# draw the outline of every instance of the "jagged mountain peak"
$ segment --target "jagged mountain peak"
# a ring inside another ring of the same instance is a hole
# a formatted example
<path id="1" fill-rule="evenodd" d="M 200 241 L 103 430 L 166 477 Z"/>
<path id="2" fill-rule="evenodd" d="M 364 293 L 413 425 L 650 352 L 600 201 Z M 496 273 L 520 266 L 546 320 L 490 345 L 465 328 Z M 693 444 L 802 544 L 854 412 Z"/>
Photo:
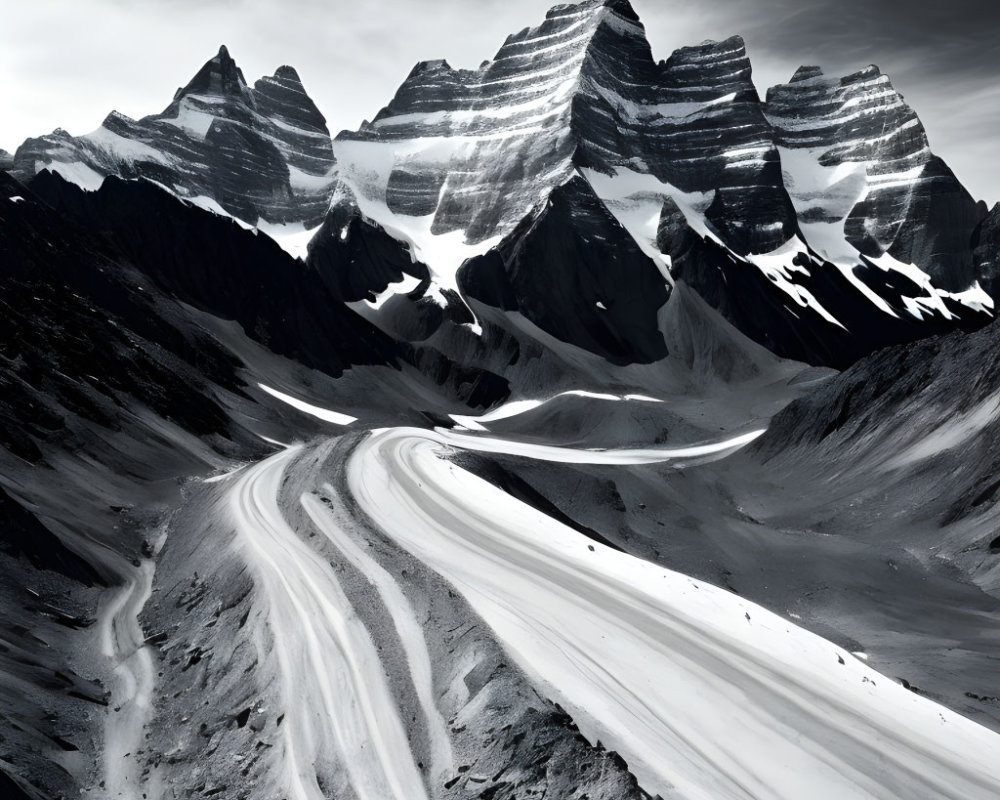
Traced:
<path id="1" fill-rule="evenodd" d="M 477 70 L 455 69 L 445 58 L 422 60 L 415 65 L 401 87 L 401 91 L 411 81 L 433 75 L 451 74 L 466 78 L 483 77 L 501 67 L 500 62 L 517 57 L 517 50 L 542 37 L 556 37 L 565 32 L 576 33 L 571 43 L 574 51 L 585 50 L 604 24 L 617 25 L 620 30 L 644 36 L 644 29 L 638 15 L 627 0 L 584 0 L 578 3 L 556 5 L 549 9 L 542 24 L 534 27 L 525 27 L 519 32 L 508 35 L 494 58 L 483 61 Z M 571 42 L 558 42 L 559 47 Z M 627 29 L 620 23 L 630 23 Z M 391 103 L 389 109 L 383 109 L 382 116 L 391 108 Z"/>
<path id="2" fill-rule="evenodd" d="M 878 65 L 870 64 L 842 76 L 832 76 L 827 74 L 822 67 L 814 65 L 805 65 L 798 68 L 787 83 L 768 88 L 768 99 L 773 91 L 781 91 L 782 87 L 796 86 L 800 88 L 807 86 L 814 88 L 822 87 L 829 92 L 840 90 L 854 92 L 869 90 L 877 90 L 880 98 L 885 101 L 894 103 L 902 100 L 902 95 L 894 88 L 890 76 L 883 72 Z"/>
<path id="3" fill-rule="evenodd" d="M 508 36 L 497 54 L 477 70 L 456 70 L 442 60 L 420 62 L 373 122 L 339 136 L 334 145 L 343 191 L 334 194 L 405 243 L 442 287 L 453 287 L 461 262 L 499 246 L 561 186 L 581 175 L 667 279 L 682 278 L 721 308 L 741 281 L 748 301 L 729 317 L 783 355 L 840 365 L 869 347 L 912 336 L 916 320 L 951 324 L 967 313 L 979 323 L 993 306 L 978 283 L 970 249 L 971 234 L 984 216 L 944 164 L 931 153 L 922 124 L 879 68 L 873 64 L 843 77 L 827 77 L 819 66 L 804 66 L 760 101 L 744 39 L 738 35 L 681 48 L 657 64 L 641 22 L 629 2 L 586 1 L 552 7 L 541 23 Z M 665 214 L 669 227 L 683 233 L 668 253 L 657 246 Z M 881 314 L 894 333 L 877 337 Z"/>
<path id="4" fill-rule="evenodd" d="M 436 216 L 429 232 L 435 236 L 463 229 L 466 243 L 479 243 L 513 229 L 522 216 L 542 198 L 537 192 L 514 201 L 491 191 L 486 198 L 470 187 L 459 189 L 459 184 L 482 182 L 493 178 L 458 168 L 457 161 L 485 150 L 503 151 L 492 169 L 503 169 L 514 159 L 521 183 L 536 183 L 540 173 L 548 189 L 567 181 L 579 160 L 573 159 L 583 146 L 586 106 L 596 102 L 606 106 L 626 83 L 638 92 L 655 81 L 655 63 L 642 26 L 628 3 L 587 2 L 553 8 L 541 24 L 508 37 L 494 58 L 475 70 L 455 70 L 443 59 L 418 63 L 385 108 L 358 132 L 339 136 L 343 179 L 353 184 L 352 164 L 356 163 L 354 142 L 392 142 L 432 136 L 464 143 L 452 156 L 456 172 L 443 196 L 438 178 L 425 181 L 430 169 L 418 152 L 384 178 L 388 187 L 376 199 L 366 187 L 352 186 L 351 195 L 387 204 L 390 211 L 408 216 Z M 644 95 L 637 102 L 650 102 Z"/>
<path id="5" fill-rule="evenodd" d="M 869 64 L 842 78 L 842 83 L 846 84 L 880 78 L 884 78 L 887 82 L 888 78 L 876 64 Z"/>
<path id="6" fill-rule="evenodd" d="M 629 0 L 582 0 L 582 2 L 558 4 L 550 8 L 546 15 L 546 19 L 553 19 L 567 15 L 578 15 L 582 13 L 598 13 L 605 9 L 612 11 L 624 18 L 634 21 L 639 23 L 639 17 Z"/>
<path id="7" fill-rule="evenodd" d="M 331 198 L 334 161 L 327 122 L 305 90 L 297 72 L 289 66 L 280 67 L 273 76 L 262 78 L 251 89 L 225 45 L 197 71 L 162 113 L 135 120 L 113 111 L 96 131 L 75 138 L 61 131 L 23 143 L 14 156 L 13 172 L 24 182 L 43 169 L 50 169 L 87 189 L 97 189 L 108 174 L 131 179 L 146 177 L 184 197 L 217 212 L 222 210 L 249 223 L 320 223 Z M 302 235 L 301 228 L 287 232 Z"/>
<path id="8" fill-rule="evenodd" d="M 752 79 L 752 67 L 743 37 L 737 34 L 722 40 L 707 40 L 697 45 L 678 48 L 661 66 L 658 82 L 665 88 L 681 94 L 688 99 L 705 100 L 727 94 L 736 93 L 757 101 L 757 91 Z"/>
<path id="9" fill-rule="evenodd" d="M 277 68 L 273 76 L 274 79 L 292 82 L 301 84 L 302 83 L 300 75 L 295 68 L 289 65 L 282 65 Z"/>
<path id="10" fill-rule="evenodd" d="M 794 230 L 793 213 L 781 188 L 777 154 L 770 140 L 742 38 L 736 36 L 679 50 L 665 62 L 656 63 L 642 23 L 629 3 L 589 1 L 552 8 L 540 24 L 510 35 L 494 58 L 476 71 L 453 70 L 445 61 L 422 62 L 410 74 L 387 107 L 357 133 L 342 133 L 334 144 L 345 192 L 338 195 L 411 245 L 416 259 L 428 265 L 433 280 L 450 287 L 461 263 L 514 236 L 522 220 L 556 196 L 559 189 L 575 179 L 595 184 L 598 199 L 636 239 L 639 255 L 669 285 L 666 257 L 655 248 L 656 224 L 665 200 L 675 192 L 689 197 L 682 204 L 701 218 L 707 212 L 733 216 L 732 220 L 713 220 L 709 227 L 738 247 L 763 252 L 781 245 Z M 442 247 L 446 237 L 458 246 Z"/>
<path id="11" fill-rule="evenodd" d="M 256 81 L 253 88 L 253 93 L 260 113 L 268 117 L 311 133 L 328 137 L 329 133 L 324 116 L 308 94 L 297 71 L 291 66 L 283 65 L 276 70 L 273 76 L 265 76 Z"/>
<path id="12" fill-rule="evenodd" d="M 218 53 L 204 64 L 187 85 L 179 89 L 175 95 L 175 101 L 190 95 L 217 97 L 247 97 L 248 87 L 242 72 L 230 54 L 226 45 L 221 45 Z"/>
<path id="13" fill-rule="evenodd" d="M 627 0 L 585 0 L 581 3 L 559 5 L 550 9 L 542 23 L 508 36 L 493 59 L 484 61 L 477 70 L 454 69 L 445 58 L 418 62 L 404 81 L 391 102 L 377 114 L 374 124 L 398 114 L 412 113 L 414 95 L 420 95 L 421 110 L 429 111 L 458 102 L 474 107 L 488 106 L 504 95 L 490 89 L 510 81 L 510 75 L 531 72 L 548 75 L 562 66 L 560 89 L 567 90 L 566 80 L 578 77 L 583 70 L 602 65 L 593 50 L 607 44 L 615 48 L 617 36 L 633 39 L 632 48 L 638 43 L 639 50 L 621 64 L 625 69 L 633 70 L 637 61 L 652 63 L 652 56 L 641 22 Z M 549 87 L 550 81 L 541 81 L 541 88 Z"/>
<path id="14" fill-rule="evenodd" d="M 428 74 L 451 73 L 456 71 L 446 59 L 428 59 L 416 63 L 405 80 L 404 85 L 408 82 Z"/>
<path id="15" fill-rule="evenodd" d="M 695 45 L 687 45 L 679 47 L 670 57 L 675 58 L 682 58 L 689 54 L 699 54 L 703 56 L 716 56 L 720 54 L 733 54 L 737 57 L 747 57 L 745 38 L 739 34 L 733 34 L 723 39 L 706 39 Z"/>

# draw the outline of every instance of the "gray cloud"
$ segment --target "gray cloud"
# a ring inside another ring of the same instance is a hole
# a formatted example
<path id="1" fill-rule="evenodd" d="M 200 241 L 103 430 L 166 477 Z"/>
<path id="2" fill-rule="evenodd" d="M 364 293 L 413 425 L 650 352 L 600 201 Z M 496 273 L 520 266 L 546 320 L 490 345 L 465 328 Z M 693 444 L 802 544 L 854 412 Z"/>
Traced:
<path id="1" fill-rule="evenodd" d="M 354 127 L 377 112 L 417 60 L 444 57 L 457 66 L 474 66 L 493 55 L 507 34 L 540 21 L 550 0 L 145 0 L 0 0 L 4 4 L 0 49 L 0 146 L 11 150 L 23 139 L 61 126 L 77 134 L 94 129 L 112 107 L 135 117 L 162 110 L 174 93 L 223 42 L 227 44 L 250 81 L 286 62 L 295 65 L 334 130 Z M 923 119 L 935 150 L 945 158 L 975 195 L 1000 200 L 1000 160 L 992 153 L 1000 123 L 1000 3 L 990 0 L 706 0 L 696 5 L 685 0 L 632 0 L 645 23 L 655 54 L 663 59 L 676 47 L 740 32 L 746 38 L 760 89 L 787 79 L 801 63 L 818 63 L 830 74 L 842 74 L 874 62 L 886 71 Z"/>

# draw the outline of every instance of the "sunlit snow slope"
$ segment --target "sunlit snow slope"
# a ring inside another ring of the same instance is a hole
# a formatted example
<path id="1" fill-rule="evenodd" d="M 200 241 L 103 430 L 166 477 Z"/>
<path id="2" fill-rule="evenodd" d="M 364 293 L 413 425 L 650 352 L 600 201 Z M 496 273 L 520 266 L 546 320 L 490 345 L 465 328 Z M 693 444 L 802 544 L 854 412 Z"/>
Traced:
<path id="1" fill-rule="evenodd" d="M 369 433 L 355 448 L 339 491 L 328 447 L 288 449 L 221 482 L 237 531 L 238 550 L 260 583 L 284 700 L 283 755 L 290 797 L 319 798 L 316 764 L 339 763 L 341 780 L 359 797 L 440 797 L 449 775 L 460 775 L 454 755 L 456 728 L 447 724 L 434 672 L 442 666 L 442 654 L 418 621 L 427 599 L 414 602 L 385 565 L 385 545 L 374 545 L 378 535 L 455 588 L 537 689 L 567 710 L 591 743 L 599 740 L 619 753 L 645 790 L 666 797 L 699 798 L 872 798 L 990 798 L 1000 790 L 994 767 L 1000 736 L 898 685 L 840 648 L 747 600 L 595 542 L 503 492 L 455 464 L 451 456 L 462 450 L 503 451 L 497 440 L 400 428 Z M 657 458 L 654 451 L 617 454 L 511 444 L 506 450 L 534 459 L 637 464 Z M 394 654 L 375 643 L 383 628 L 366 628 L 358 602 L 376 602 L 402 649 Z M 370 599 L 347 594 L 337 574 L 348 566 L 364 576 Z M 329 565 L 310 542 L 318 530 L 333 545 L 334 562 Z M 281 494 L 287 485 L 303 486 L 296 511 Z M 344 513 L 354 502 L 375 527 L 366 534 L 363 518 Z M 722 442 L 699 453 L 730 451 L 741 442 Z M 693 453 L 664 450 L 657 459 L 668 462 Z M 393 687 L 398 680 L 415 699 L 408 706 Z"/>

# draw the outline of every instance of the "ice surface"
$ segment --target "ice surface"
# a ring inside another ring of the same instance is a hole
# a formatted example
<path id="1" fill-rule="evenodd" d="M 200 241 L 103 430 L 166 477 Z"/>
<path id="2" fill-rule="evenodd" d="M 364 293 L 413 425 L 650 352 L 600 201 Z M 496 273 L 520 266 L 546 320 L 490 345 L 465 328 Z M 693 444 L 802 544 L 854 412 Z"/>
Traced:
<path id="1" fill-rule="evenodd" d="M 344 528 L 332 519 L 321 501 L 313 495 L 303 494 L 299 500 L 312 521 L 336 548 L 342 556 L 370 581 L 387 607 L 404 650 L 419 702 L 430 734 L 434 767 L 432 771 L 439 778 L 454 772 L 454 759 L 447 724 L 436 704 L 436 700 L 431 661 L 422 621 L 412 603 L 407 598 L 396 578 L 376 561 Z M 324 488 L 329 497 L 337 497 L 337 490 L 327 483 Z"/>
<path id="2" fill-rule="evenodd" d="M 620 753 L 645 789 L 665 796 L 706 800 L 755 797 L 782 798 L 994 798 L 1000 790 L 995 768 L 1000 736 L 878 674 L 831 643 L 738 596 L 593 542 L 450 462 L 441 445 L 475 448 L 484 440 L 396 429 L 377 432 L 356 450 L 349 464 L 349 487 L 363 508 L 397 543 L 449 580 L 502 640 L 508 652 L 545 693 L 565 706 L 588 738 Z M 522 454 L 537 458 L 553 457 L 545 448 L 524 447 Z"/>
<path id="3" fill-rule="evenodd" d="M 142 772 L 137 755 L 144 742 L 146 724 L 152 714 L 156 681 L 152 649 L 146 643 L 139 616 L 152 593 L 155 562 L 147 558 L 134 565 L 121 558 L 119 568 L 127 578 L 123 584 L 105 596 L 98 611 L 97 631 L 99 636 L 101 655 L 111 663 L 114 682 L 110 689 L 109 702 L 116 712 L 106 720 L 102 755 L 103 784 L 107 789 L 107 796 L 129 800 L 140 800 L 151 776 Z M 160 533 L 153 549 L 157 552 L 164 542 L 165 533 Z"/>
<path id="4" fill-rule="evenodd" d="M 267 607 L 287 712 L 283 726 L 287 795 L 293 800 L 321 800 L 324 796 L 315 780 L 315 763 L 336 753 L 358 800 L 427 800 L 426 791 L 371 635 L 359 619 L 328 561 L 304 543 L 285 520 L 277 500 L 287 466 L 301 450 L 292 447 L 244 471 L 227 493 L 230 514 L 238 532 L 240 548 L 261 585 Z"/>

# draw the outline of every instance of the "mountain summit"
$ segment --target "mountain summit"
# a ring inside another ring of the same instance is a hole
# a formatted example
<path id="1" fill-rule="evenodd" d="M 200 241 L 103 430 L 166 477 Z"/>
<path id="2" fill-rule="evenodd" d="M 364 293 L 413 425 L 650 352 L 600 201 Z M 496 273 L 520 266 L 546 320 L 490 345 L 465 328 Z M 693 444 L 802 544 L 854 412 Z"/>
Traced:
<path id="1" fill-rule="evenodd" d="M 222 44 L 217 55 L 206 63 L 185 87 L 178 90 L 175 96 L 175 101 L 190 95 L 202 96 L 227 97 L 232 96 L 241 98 L 252 103 L 247 93 L 247 85 L 242 72 L 230 55 L 227 47 Z"/>
<path id="2" fill-rule="evenodd" d="M 629 3 L 589 1 L 553 7 L 541 24 L 508 37 L 496 56 L 477 70 L 455 70 L 442 60 L 419 63 L 371 123 L 337 137 L 334 146 L 339 166 L 334 218 L 359 213 L 405 245 L 431 276 L 420 296 L 447 309 L 482 283 L 470 258 L 515 250 L 510 240 L 528 230 L 558 188 L 583 179 L 574 195 L 589 208 L 592 194 L 648 260 L 646 268 L 662 274 L 665 288 L 683 279 L 742 330 L 780 355 L 840 367 L 877 347 L 961 326 L 974 327 L 992 318 L 992 277 L 974 266 L 972 237 L 986 214 L 931 151 L 919 121 L 876 67 L 839 79 L 827 79 L 816 67 L 805 67 L 761 101 L 741 37 L 679 49 L 666 61 L 655 63 L 643 26 Z M 546 249 L 546 261 L 526 268 L 565 275 L 565 291 L 579 290 L 574 248 Z M 542 309 L 553 297 L 507 296 L 504 308 L 521 312 L 550 333 L 566 329 Z M 378 279 L 369 288 L 384 299 L 371 315 L 388 317 L 393 286 Z M 465 312 L 444 314 L 477 329 Z M 648 302 L 662 305 L 667 294 L 657 292 Z M 412 300 L 413 283 L 397 283 Z M 317 255 L 325 250 L 321 235 L 313 244 Z"/>
<path id="3" fill-rule="evenodd" d="M 284 67 L 250 87 L 224 45 L 215 57 L 205 63 L 162 113 L 136 121 L 113 111 L 96 131 L 76 138 L 62 131 L 25 142 L 14 155 L 13 173 L 24 181 L 42 169 L 50 169 L 92 190 L 108 175 L 155 180 L 181 197 L 206 207 L 224 211 L 253 225 L 259 222 L 317 224 L 328 206 L 334 163 L 329 132 L 323 118 L 292 68 Z"/>

